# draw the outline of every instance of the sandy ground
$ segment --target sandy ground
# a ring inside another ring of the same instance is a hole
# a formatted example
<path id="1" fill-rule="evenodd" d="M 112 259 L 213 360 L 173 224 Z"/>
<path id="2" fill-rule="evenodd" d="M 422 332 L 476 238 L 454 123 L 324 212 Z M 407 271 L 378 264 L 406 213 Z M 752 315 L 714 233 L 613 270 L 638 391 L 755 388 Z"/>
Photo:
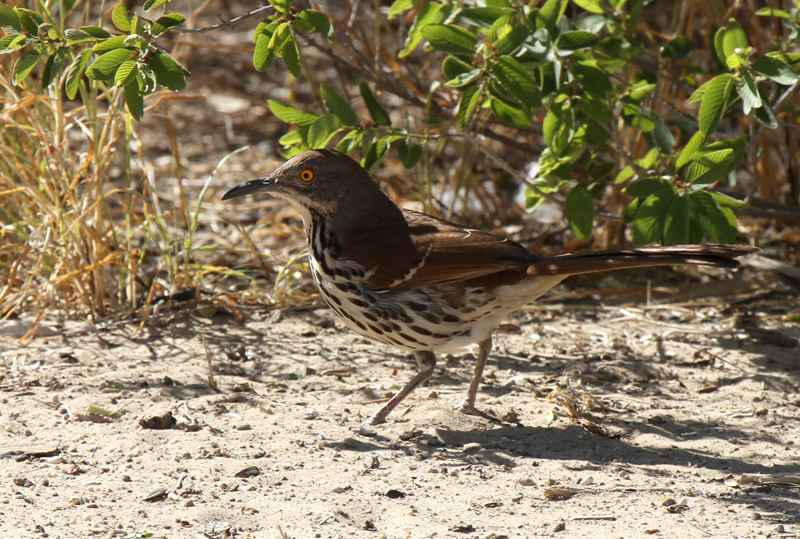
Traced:
<path id="1" fill-rule="evenodd" d="M 225 315 L 208 319 L 184 312 L 158 317 L 138 333 L 133 323 L 97 332 L 76 332 L 36 338 L 27 347 L 4 335 L 0 380 L 0 537 L 51 538 L 120 537 L 212 538 L 409 537 L 519 538 L 524 537 L 799 537 L 800 526 L 800 349 L 761 342 L 734 326 L 734 313 L 717 307 L 597 308 L 556 305 L 523 313 L 498 334 L 478 406 L 500 420 L 464 416 L 451 410 L 465 392 L 473 366 L 472 356 L 443 358 L 430 384 L 411 396 L 372 437 L 359 434 L 359 423 L 414 373 L 413 360 L 393 349 L 371 344 L 348 331 L 325 310 L 255 312 L 243 327 Z M 784 316 L 776 326 L 783 336 L 800 337 L 798 320 Z M 141 422 L 167 413 L 167 429 Z M 91 413 L 91 406 L 120 413 L 110 418 Z M 569 405 L 584 411 L 580 423 L 569 418 Z"/>

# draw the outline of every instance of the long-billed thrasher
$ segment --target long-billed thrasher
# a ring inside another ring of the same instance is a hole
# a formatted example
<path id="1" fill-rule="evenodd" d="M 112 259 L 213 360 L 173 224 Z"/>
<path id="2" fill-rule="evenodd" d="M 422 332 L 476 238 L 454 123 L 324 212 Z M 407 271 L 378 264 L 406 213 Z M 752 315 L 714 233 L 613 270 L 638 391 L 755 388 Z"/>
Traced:
<path id="1" fill-rule="evenodd" d="M 748 246 L 718 245 L 655 247 L 541 257 L 509 239 L 484 231 L 466 228 L 422 213 L 398 207 L 359 164 L 343 153 L 327 150 L 309 150 L 290 159 L 268 176 L 237 185 L 223 196 L 223 200 L 262 191 L 289 202 L 302 216 L 308 240 L 310 269 L 324 300 L 347 326 L 366 338 L 414 352 L 419 372 L 363 425 L 383 424 L 388 414 L 413 390 L 431 378 L 436 364 L 435 353 L 459 350 L 477 342 L 479 348 L 476 368 L 465 399 L 456 408 L 462 412 L 476 414 L 475 399 L 491 347 L 491 334 L 505 316 L 536 299 L 570 275 L 626 268 L 681 264 L 691 264 L 735 268 L 740 265 L 734 258 L 759 250 Z"/>

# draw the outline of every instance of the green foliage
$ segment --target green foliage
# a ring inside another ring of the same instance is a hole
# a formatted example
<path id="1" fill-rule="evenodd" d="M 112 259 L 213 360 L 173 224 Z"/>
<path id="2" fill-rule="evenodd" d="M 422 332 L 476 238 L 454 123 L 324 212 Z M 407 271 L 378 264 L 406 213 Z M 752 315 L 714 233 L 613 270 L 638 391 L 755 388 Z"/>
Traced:
<path id="1" fill-rule="evenodd" d="M 184 22 L 184 16 L 177 13 L 166 13 L 153 22 L 137 14 L 131 16 L 121 1 L 111 11 L 112 25 L 124 35 L 113 35 L 103 28 L 87 26 L 76 28 L 57 28 L 46 22 L 40 14 L 19 7 L 11 9 L 0 5 L 0 26 L 7 35 L 0 40 L 0 54 L 15 51 L 22 48 L 30 48 L 14 63 L 13 82 L 17 85 L 23 84 L 43 59 L 42 86 L 46 88 L 64 78 L 64 89 L 69 99 L 74 99 L 87 82 L 102 89 L 107 83 L 122 89 L 128 111 L 135 119 L 140 120 L 144 114 L 143 98 L 156 90 L 158 85 L 177 91 L 184 89 L 189 72 L 166 51 L 156 46 L 154 38 Z M 151 10 L 167 2 L 146 2 L 145 11 Z"/>
<path id="2" fill-rule="evenodd" d="M 542 193 L 554 193 L 567 185 L 574 185 L 576 165 L 589 171 L 589 183 L 582 181 L 565 197 L 565 215 L 576 238 L 590 240 L 597 193 L 620 184 L 632 198 L 625 219 L 633 224 L 633 240 L 637 245 L 657 241 L 670 244 L 700 240 L 702 233 L 717 241 L 734 240 L 737 225 L 730 208 L 708 190 L 732 174 L 744 157 L 746 142 L 743 138 L 722 138 L 717 131 L 728 113 L 741 101 L 741 110 L 769 129 L 778 126 L 768 85 L 794 85 L 798 79 L 793 62 L 784 50 L 756 56 L 745 31 L 734 19 L 715 32 L 711 52 L 718 61 L 717 69 L 696 89 L 686 104 L 699 103 L 693 123 L 684 116 L 671 121 L 658 111 L 653 96 L 658 84 L 655 72 L 631 76 L 627 67 L 645 53 L 648 43 L 636 32 L 643 2 L 576 0 L 577 9 L 567 16 L 567 0 L 548 0 L 536 7 L 501 1 L 488 3 L 397 0 L 389 8 L 390 19 L 410 12 L 405 44 L 397 57 L 406 59 L 421 43 L 442 54 L 443 91 L 457 91 L 451 119 L 460 132 L 477 132 L 494 123 L 521 130 L 540 124 L 546 146 L 539 159 L 539 173 L 532 183 Z M 338 140 L 337 149 L 361 151 L 362 162 L 373 164 L 394 143 L 405 166 L 417 163 L 409 157 L 415 135 L 392 125 L 384 105 L 369 86 L 361 85 L 361 94 L 373 124 L 362 123 L 343 98 L 330 87 L 321 87 L 325 109 L 339 121 L 320 116 L 308 130 L 298 121 L 288 121 L 301 127 L 283 149 L 287 156 L 325 141 Z M 619 121 L 649 144 L 643 157 L 631 158 L 617 165 L 604 159 Z M 686 36 L 678 35 L 663 43 L 660 53 L 664 70 L 680 61 L 690 68 L 696 45 Z M 756 14 L 795 21 L 795 14 L 765 7 Z M 526 197 L 528 210 L 541 202 L 543 197 L 530 189 Z M 282 116 L 308 120 L 297 111 Z"/>
<path id="3" fill-rule="evenodd" d="M 295 77 L 300 77 L 302 72 L 300 59 L 301 55 L 297 40 L 297 31 L 323 34 L 329 41 L 334 39 L 333 28 L 328 17 L 319 11 L 308 9 L 295 13 L 291 0 L 271 1 L 272 6 L 276 9 L 276 13 L 260 23 L 254 32 L 253 39 L 255 46 L 253 61 L 255 69 L 259 71 L 264 71 L 272 66 L 275 56 L 282 58 L 289 72 Z"/>

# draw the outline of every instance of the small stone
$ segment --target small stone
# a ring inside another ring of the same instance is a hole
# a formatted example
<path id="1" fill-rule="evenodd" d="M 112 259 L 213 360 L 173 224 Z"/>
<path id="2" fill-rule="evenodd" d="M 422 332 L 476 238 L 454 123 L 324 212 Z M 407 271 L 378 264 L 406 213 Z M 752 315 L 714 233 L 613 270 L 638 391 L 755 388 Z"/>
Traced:
<path id="1" fill-rule="evenodd" d="M 244 478 L 245 477 L 251 477 L 260 475 L 260 469 L 256 466 L 249 466 L 235 473 L 234 477 Z"/>
<path id="2" fill-rule="evenodd" d="M 552 532 L 555 533 L 564 531 L 566 529 L 566 525 L 564 521 L 560 521 L 554 525 Z"/>
<path id="3" fill-rule="evenodd" d="M 400 434 L 399 439 L 403 441 L 407 441 L 417 437 L 423 432 L 418 429 L 411 429 Z"/>
<path id="4" fill-rule="evenodd" d="M 472 453 L 477 452 L 482 449 L 482 448 L 481 444 L 477 443 L 467 443 L 462 446 L 462 448 L 463 452 L 468 453 Z"/>

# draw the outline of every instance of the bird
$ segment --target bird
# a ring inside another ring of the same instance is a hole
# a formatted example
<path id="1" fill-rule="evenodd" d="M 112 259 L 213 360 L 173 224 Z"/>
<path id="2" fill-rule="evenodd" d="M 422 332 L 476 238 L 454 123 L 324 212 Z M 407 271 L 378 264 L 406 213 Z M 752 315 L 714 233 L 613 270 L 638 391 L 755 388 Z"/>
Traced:
<path id="1" fill-rule="evenodd" d="M 475 407 L 479 387 L 492 345 L 492 332 L 507 316 L 543 295 L 570 275 L 628 268 L 684 264 L 738 268 L 737 257 L 760 250 L 754 246 L 718 244 L 654 247 L 576 253 L 547 257 L 536 254 L 521 244 L 491 232 L 466 227 L 396 205 L 380 188 L 378 184 L 358 162 L 336 150 L 314 149 L 293 156 L 267 176 L 239 184 L 223 194 L 223 201 L 260 192 L 288 202 L 301 216 L 308 242 L 309 269 L 324 301 L 344 324 L 367 339 L 413 352 L 419 370 L 391 399 L 361 423 L 364 429 L 380 424 L 409 394 L 432 378 L 436 365 L 436 354 L 455 352 L 478 344 L 477 361 L 467 393 L 456 409 L 467 414 L 486 416 Z"/>

